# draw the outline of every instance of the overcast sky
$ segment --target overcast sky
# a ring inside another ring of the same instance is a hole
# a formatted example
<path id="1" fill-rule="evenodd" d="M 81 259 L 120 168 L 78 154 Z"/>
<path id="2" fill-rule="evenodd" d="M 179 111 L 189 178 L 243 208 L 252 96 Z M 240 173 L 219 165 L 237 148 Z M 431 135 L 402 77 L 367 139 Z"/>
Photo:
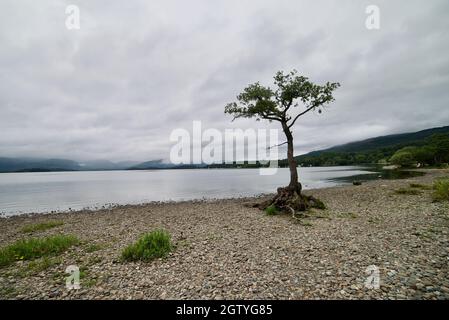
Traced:
<path id="1" fill-rule="evenodd" d="M 222 111 L 247 84 L 257 81 L 270 86 L 275 71 L 295 69 L 317 83 L 338 81 L 342 84 L 335 95 L 336 101 L 321 114 L 312 113 L 298 121 L 294 129 L 296 154 L 374 136 L 412 131 L 449 124 L 449 4 L 448 0 L 414 1 L 364 1 L 358 0 L 332 1 L 191 0 L 187 1 L 51 0 L 1 0 L 0 7 L 0 156 L 34 156 L 85 159 L 135 160 L 168 159 L 171 144 L 169 134 L 176 128 L 192 129 L 192 120 L 201 120 L 204 128 L 258 128 L 268 125 L 250 120 L 233 120 Z M 369 30 L 365 27 L 366 7 L 372 3 L 380 7 L 380 30 Z M 65 10 L 68 4 L 79 5 L 81 24 L 79 30 L 67 30 L 65 23 L 67 17 Z"/>

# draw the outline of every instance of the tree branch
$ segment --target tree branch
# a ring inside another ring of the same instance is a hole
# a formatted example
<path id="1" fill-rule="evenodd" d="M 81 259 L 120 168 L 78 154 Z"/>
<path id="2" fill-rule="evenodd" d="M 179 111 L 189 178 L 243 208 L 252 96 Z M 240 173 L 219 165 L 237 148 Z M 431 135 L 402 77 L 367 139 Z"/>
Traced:
<path id="1" fill-rule="evenodd" d="M 300 113 L 295 117 L 290 125 L 288 125 L 288 128 L 291 128 L 299 117 L 305 114 L 315 108 L 317 107 L 314 105 L 313 105 L 309 107 L 304 111 Z"/>
<path id="2" fill-rule="evenodd" d="M 279 117 L 276 117 L 276 115 L 274 113 L 270 112 L 271 113 L 267 112 L 262 112 L 261 115 L 262 118 L 265 119 L 278 121 L 282 121 L 283 120 Z"/>
<path id="3" fill-rule="evenodd" d="M 275 117 L 263 116 L 262 118 L 264 119 L 277 121 L 281 122 L 282 120 L 282 119 Z"/>
<path id="4" fill-rule="evenodd" d="M 284 142 L 280 144 L 272 146 L 267 148 L 267 150 L 272 149 L 272 148 L 281 146 L 288 143 L 288 141 L 287 141 L 285 142 Z"/>
<path id="5" fill-rule="evenodd" d="M 284 116 L 286 115 L 288 110 L 289 110 L 293 103 L 293 99 L 290 99 L 288 103 L 283 111 Z"/>

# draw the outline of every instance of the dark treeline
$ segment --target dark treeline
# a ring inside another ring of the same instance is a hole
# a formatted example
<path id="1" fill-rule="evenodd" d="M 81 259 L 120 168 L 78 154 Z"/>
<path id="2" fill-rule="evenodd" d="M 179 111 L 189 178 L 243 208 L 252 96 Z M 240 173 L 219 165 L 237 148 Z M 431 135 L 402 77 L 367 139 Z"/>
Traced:
<path id="1" fill-rule="evenodd" d="M 404 166 L 410 166 L 418 164 L 436 166 L 449 162 L 449 134 L 435 134 L 428 138 L 392 146 L 375 148 L 376 149 L 347 152 L 340 152 L 326 151 L 298 156 L 296 158 L 299 165 L 304 166 L 326 166 L 345 165 L 389 163 Z M 285 165 L 283 160 L 280 164 L 281 166 Z"/>

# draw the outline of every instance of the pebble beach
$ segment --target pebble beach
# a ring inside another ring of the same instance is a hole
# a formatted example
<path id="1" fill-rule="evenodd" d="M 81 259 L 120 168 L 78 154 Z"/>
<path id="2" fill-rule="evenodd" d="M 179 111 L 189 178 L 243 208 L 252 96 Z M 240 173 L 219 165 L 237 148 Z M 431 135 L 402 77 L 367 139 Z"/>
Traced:
<path id="1" fill-rule="evenodd" d="M 19 216 L 0 219 L 0 248 L 21 239 L 62 234 L 75 235 L 81 242 L 60 255 L 47 260 L 39 267 L 38 261 L 18 261 L 11 265 L 0 268 L 0 298 L 5 299 L 449 299 L 449 202 L 432 202 L 432 190 L 424 188 L 415 194 L 397 194 L 395 190 L 408 187 L 412 183 L 430 186 L 437 177 L 449 176 L 449 170 L 428 169 L 424 176 L 398 180 L 379 180 L 364 182 L 359 186 L 352 185 L 304 191 L 321 199 L 326 205 L 326 210 L 312 210 L 301 224 L 286 214 L 270 216 L 260 210 L 246 205 L 264 198 L 250 198 L 118 206 L 101 210 Z M 124 247 L 137 240 L 141 234 L 156 229 L 164 229 L 170 233 L 174 249 L 167 257 L 147 262 L 122 262 L 119 255 Z M 65 268 L 70 265 L 80 266 L 81 274 L 81 289 L 68 291 L 65 286 Z M 55 220 L 62 222 L 59 226 L 46 230 L 25 234 L 22 227 Z M 366 287 L 368 266 L 375 266 L 379 273 L 379 288 Z"/>

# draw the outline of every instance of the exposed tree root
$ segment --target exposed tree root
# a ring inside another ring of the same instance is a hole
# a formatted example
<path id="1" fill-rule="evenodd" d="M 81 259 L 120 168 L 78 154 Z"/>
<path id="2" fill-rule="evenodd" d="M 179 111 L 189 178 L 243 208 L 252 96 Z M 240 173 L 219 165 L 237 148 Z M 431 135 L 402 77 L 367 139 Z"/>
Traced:
<path id="1" fill-rule="evenodd" d="M 292 188 L 291 186 L 278 188 L 277 193 L 274 198 L 265 201 L 261 203 L 254 204 L 251 206 L 264 210 L 270 206 L 275 206 L 278 210 L 283 211 L 287 213 L 291 213 L 292 218 L 302 223 L 302 219 L 308 217 L 304 212 L 311 208 L 324 209 L 326 208 L 322 201 L 311 196 L 306 196 L 301 193 L 301 184 L 296 185 L 298 186 Z"/>
<path id="2" fill-rule="evenodd" d="M 277 209 L 287 211 L 291 211 L 291 209 L 297 212 L 305 211 L 311 208 L 325 209 L 323 202 L 317 199 L 312 196 L 306 196 L 301 193 L 301 184 L 297 184 L 299 185 L 295 188 L 290 187 L 278 188 L 276 196 L 272 199 L 263 202 L 254 206 L 264 210 L 269 206 L 274 205 Z"/>

